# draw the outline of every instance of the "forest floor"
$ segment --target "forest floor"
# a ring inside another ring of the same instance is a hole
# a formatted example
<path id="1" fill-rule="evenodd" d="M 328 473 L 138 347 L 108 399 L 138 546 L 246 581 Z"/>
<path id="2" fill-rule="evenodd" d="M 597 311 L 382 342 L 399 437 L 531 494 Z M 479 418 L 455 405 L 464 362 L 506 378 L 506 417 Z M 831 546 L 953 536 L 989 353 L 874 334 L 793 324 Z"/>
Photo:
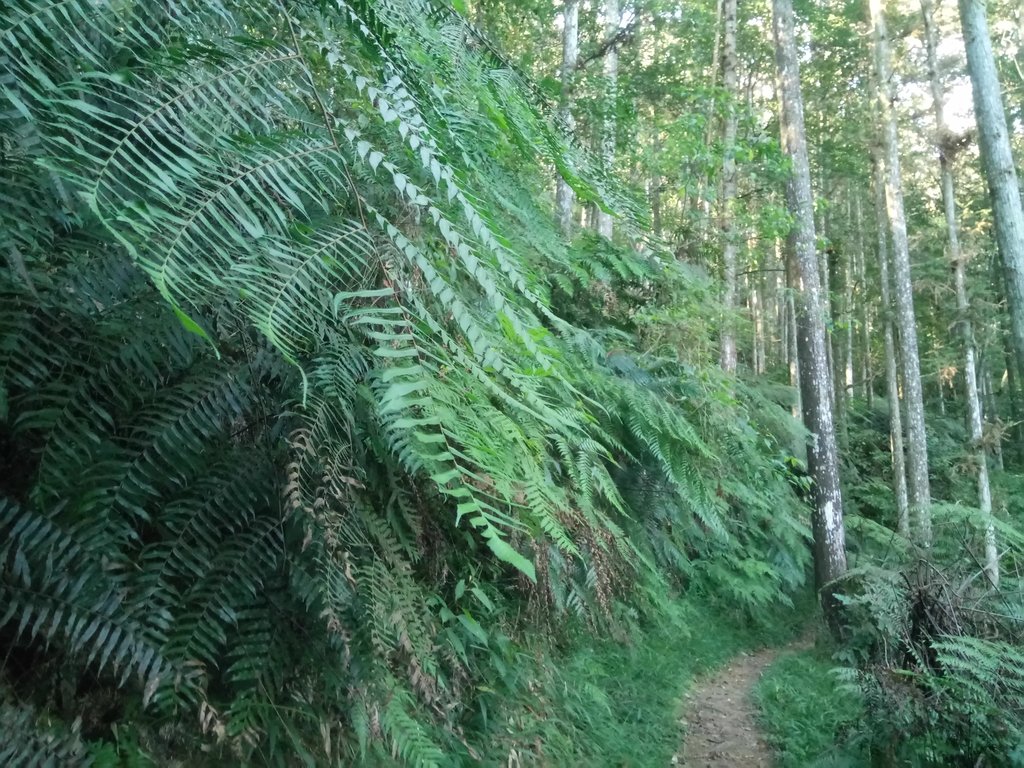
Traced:
<path id="1" fill-rule="evenodd" d="M 684 719 L 685 741 L 683 748 L 672 760 L 672 764 L 692 768 L 771 768 L 775 763 L 774 754 L 757 719 L 757 709 L 752 692 L 767 667 L 782 653 L 808 647 L 810 641 L 806 636 L 783 648 L 768 648 L 752 653 L 741 653 L 721 668 L 698 681 L 685 698 L 686 708 Z"/>

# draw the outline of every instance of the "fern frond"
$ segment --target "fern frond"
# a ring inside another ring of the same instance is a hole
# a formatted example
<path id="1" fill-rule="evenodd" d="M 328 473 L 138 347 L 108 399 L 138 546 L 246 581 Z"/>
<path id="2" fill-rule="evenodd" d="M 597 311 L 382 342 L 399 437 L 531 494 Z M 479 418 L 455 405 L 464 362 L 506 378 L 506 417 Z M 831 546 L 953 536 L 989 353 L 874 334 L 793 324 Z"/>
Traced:
<path id="1" fill-rule="evenodd" d="M 75 728 L 47 728 L 40 723 L 41 717 L 30 707 L 17 704 L 5 695 L 0 695 L 0 732 L 5 736 L 0 747 L 0 761 L 3 765 L 21 768 L 40 768 L 53 765 L 67 766 L 71 768 L 85 767 L 92 764 L 92 759 Z"/>

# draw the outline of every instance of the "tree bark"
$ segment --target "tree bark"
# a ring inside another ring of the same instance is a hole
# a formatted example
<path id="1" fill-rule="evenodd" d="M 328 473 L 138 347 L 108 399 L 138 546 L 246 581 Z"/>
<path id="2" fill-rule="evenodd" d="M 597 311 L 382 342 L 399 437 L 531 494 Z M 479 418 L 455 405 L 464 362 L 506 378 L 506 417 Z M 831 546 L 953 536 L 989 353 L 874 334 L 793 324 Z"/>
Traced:
<path id="1" fill-rule="evenodd" d="M 909 500 L 916 527 L 915 536 L 917 543 L 928 548 L 931 542 L 930 491 L 922 383 L 921 379 L 907 231 L 903 199 L 897 124 L 893 107 L 894 93 L 892 81 L 891 54 L 883 10 L 883 0 L 870 0 L 874 45 L 877 98 L 885 172 L 885 193 L 892 244 L 896 315 L 899 331 L 900 350 L 903 364 L 904 394 L 907 411 L 907 447 Z"/>
<path id="2" fill-rule="evenodd" d="M 767 370 L 767 354 L 768 344 L 766 336 L 766 328 L 768 324 L 766 320 L 767 308 L 767 287 L 763 272 L 759 271 L 754 282 L 754 289 L 756 301 L 754 318 L 755 358 L 755 374 L 764 375 Z"/>
<path id="3" fill-rule="evenodd" d="M 1002 259 L 1011 330 L 1017 372 L 1024 381 L 1024 211 L 1009 139 L 1007 124 L 983 0 L 958 0 L 968 67 L 971 79 L 980 150 L 992 205 L 995 236 Z"/>
<path id="4" fill-rule="evenodd" d="M 788 366 L 788 325 L 785 294 L 786 283 L 783 269 L 774 273 L 772 290 L 775 326 L 773 339 L 774 343 L 773 351 L 774 359 L 769 362 L 769 367 L 773 368 L 784 364 Z M 779 254 L 780 248 L 776 239 L 775 250 L 776 259 L 774 264 L 780 264 Z"/>
<path id="5" fill-rule="evenodd" d="M 1005 366 L 1003 376 L 1009 408 L 1009 421 L 1012 425 L 1011 434 L 1015 458 L 1020 461 L 1022 454 L 1022 421 L 1021 406 L 1018 388 L 1018 378 L 1014 362 L 1013 346 L 1008 334 L 1004 336 L 1003 350 Z"/>
<path id="6" fill-rule="evenodd" d="M 1002 458 L 1001 440 L 991 440 L 998 417 L 998 412 L 995 395 L 993 389 L 992 376 L 986 351 L 982 348 L 978 348 L 977 364 L 978 384 L 981 404 L 984 441 L 998 472 L 1005 469 Z"/>
<path id="7" fill-rule="evenodd" d="M 801 379 L 800 375 L 798 345 L 799 330 L 797 323 L 797 315 L 795 293 L 800 280 L 796 264 L 796 258 L 793 252 L 792 243 L 787 241 L 785 256 L 787 284 L 786 297 L 788 337 L 789 341 L 787 350 L 790 384 L 795 389 L 795 395 L 792 411 L 793 418 L 802 419 L 803 407 L 800 386 Z M 797 453 L 806 453 L 805 448 Z"/>
<path id="8" fill-rule="evenodd" d="M 844 254 L 843 268 L 844 288 L 844 311 L 845 327 L 843 335 L 845 348 L 843 365 L 844 371 L 844 388 L 846 395 L 844 400 L 849 410 L 849 401 L 853 399 L 855 392 L 854 369 L 855 365 L 854 354 L 854 339 L 856 328 L 854 308 L 854 268 L 853 264 L 854 254 L 847 250 Z"/>
<path id="9" fill-rule="evenodd" d="M 985 404 L 984 421 L 996 428 L 998 419 L 998 411 L 991 371 L 984 365 L 979 366 L 984 373 L 980 376 L 984 395 L 983 400 Z M 1002 447 L 1002 436 L 993 443 L 993 452 L 997 469 L 1001 471 L 1005 470 Z"/>
<path id="10" fill-rule="evenodd" d="M 846 375 L 844 361 L 845 342 L 842 327 L 844 311 L 840 301 L 845 295 L 844 271 L 842 265 L 842 259 L 846 255 L 826 238 L 827 246 L 825 266 L 829 276 L 826 284 L 832 288 L 827 294 L 829 318 L 827 324 L 827 337 L 827 351 L 832 370 L 835 393 L 834 409 L 839 449 L 845 454 L 849 448 L 848 418 L 850 391 L 845 387 Z M 828 221 L 827 217 L 823 216 L 823 222 Z"/>
<path id="11" fill-rule="evenodd" d="M 978 387 L 975 344 L 973 330 L 969 315 L 969 301 L 966 287 L 965 262 L 959 239 L 952 160 L 946 148 L 944 140 L 948 133 L 945 118 L 942 87 L 937 66 L 938 35 L 934 19 L 931 0 L 921 0 L 930 85 L 936 124 L 936 142 L 939 156 L 940 180 L 947 236 L 947 246 L 953 270 L 959 322 L 964 348 L 964 376 L 967 405 L 968 434 L 976 464 L 978 503 L 985 520 L 985 572 L 990 583 L 995 587 L 999 580 L 999 568 L 994 526 L 992 520 L 992 501 L 987 462 L 987 454 L 982 441 L 982 411 Z"/>
<path id="12" fill-rule="evenodd" d="M 724 69 L 723 82 L 727 98 L 725 121 L 723 133 L 723 183 L 722 192 L 723 278 L 722 302 L 724 315 L 720 341 L 720 366 L 727 372 L 734 373 L 737 365 L 737 345 L 735 335 L 735 314 L 737 303 L 737 260 L 738 248 L 734 209 L 737 187 L 735 153 L 737 129 L 738 74 L 737 69 L 737 0 L 724 0 Z"/>
<path id="13" fill-rule="evenodd" d="M 662 234 L 661 189 L 662 181 L 659 168 L 661 150 L 660 129 L 656 115 L 652 115 L 653 130 L 652 141 L 652 161 L 653 169 L 650 182 L 650 193 L 649 197 L 652 211 L 652 230 L 656 237 L 660 238 Z"/>
<path id="14" fill-rule="evenodd" d="M 618 46 L 612 45 L 604 55 L 605 99 L 605 111 L 601 146 L 604 171 L 608 176 L 612 174 L 615 160 L 617 84 L 618 72 Z M 619 32 L 620 20 L 620 10 L 618 0 L 604 0 L 603 9 L 605 28 L 605 39 L 610 39 Z M 599 234 L 610 239 L 613 234 L 613 219 L 611 214 L 599 209 L 597 213 L 597 230 Z"/>
<path id="15" fill-rule="evenodd" d="M 871 335 L 866 277 L 866 251 L 864 239 L 862 200 L 860 193 L 855 196 L 854 205 L 854 225 L 857 236 L 857 256 L 856 273 L 858 286 L 860 314 L 859 321 L 861 352 L 861 374 L 863 382 L 863 390 L 868 410 L 872 410 L 874 393 L 871 351 Z"/>
<path id="16" fill-rule="evenodd" d="M 571 136 L 575 129 L 575 120 L 573 112 L 574 99 L 574 76 L 578 60 L 578 34 L 579 0 L 565 0 L 563 15 L 563 39 L 561 81 L 562 90 L 560 108 L 560 116 L 567 131 Z M 563 233 L 570 234 L 573 228 L 573 216 L 574 192 L 572 187 L 560 176 L 557 181 L 556 198 L 556 208 L 560 227 Z"/>
<path id="17" fill-rule="evenodd" d="M 724 12 L 724 0 L 717 0 L 710 76 L 708 80 L 708 92 L 713 94 L 717 85 L 720 66 L 720 56 L 722 36 L 721 31 Z M 706 219 L 710 221 L 711 213 L 711 204 L 707 191 L 710 185 L 707 173 L 702 173 L 697 184 L 697 207 L 702 210 Z M 711 99 L 705 129 L 705 146 L 710 149 L 714 138 L 716 121 L 716 113 L 715 100 Z"/>
<path id="18" fill-rule="evenodd" d="M 753 273 L 747 275 L 745 279 L 752 330 L 751 347 L 751 370 L 756 375 L 762 375 L 765 371 L 765 342 L 764 333 L 765 297 L 766 291 L 761 277 L 763 273 L 759 269 Z"/>
<path id="19" fill-rule="evenodd" d="M 790 235 L 799 282 L 795 292 L 798 326 L 798 350 L 804 423 L 810 435 L 808 443 L 808 468 L 812 482 L 815 578 L 826 619 L 834 632 L 840 632 L 839 613 L 840 605 L 833 595 L 826 592 L 829 584 L 846 572 L 845 533 L 834 420 L 831 408 L 833 384 L 825 349 L 824 309 L 818 265 L 811 184 L 792 4 L 791 0 L 773 0 L 773 26 L 778 85 L 782 149 L 792 162 L 792 175 L 788 185 L 788 200 L 794 223 Z"/>
<path id="20" fill-rule="evenodd" d="M 887 394 L 890 413 L 890 444 L 897 514 L 897 530 L 906 537 L 910 537 L 910 524 L 905 455 L 899 386 L 899 375 L 892 315 L 891 283 L 889 273 L 889 249 L 887 232 L 888 228 L 882 164 L 880 158 L 876 157 L 873 162 L 876 216 L 877 220 L 877 243 L 880 278 Z"/>
<path id="21" fill-rule="evenodd" d="M 832 311 L 832 295 L 830 260 L 829 213 L 828 205 L 821 205 L 818 211 L 819 219 L 816 225 L 816 235 L 826 246 L 818 251 L 819 271 L 822 290 L 825 332 L 826 355 L 830 369 L 834 371 L 835 362 L 832 331 L 834 319 Z M 819 166 L 819 181 L 820 197 L 827 201 L 830 197 L 826 184 L 824 168 Z M 833 413 L 837 415 L 840 411 L 837 406 L 840 393 L 835 384 L 836 379 L 833 373 L 833 387 L 831 392 Z"/>

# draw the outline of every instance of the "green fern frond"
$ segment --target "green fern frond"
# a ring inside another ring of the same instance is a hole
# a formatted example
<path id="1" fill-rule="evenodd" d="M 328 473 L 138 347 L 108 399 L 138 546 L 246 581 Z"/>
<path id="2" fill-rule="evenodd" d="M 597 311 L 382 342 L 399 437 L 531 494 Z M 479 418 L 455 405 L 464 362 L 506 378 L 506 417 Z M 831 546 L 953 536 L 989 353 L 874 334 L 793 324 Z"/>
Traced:
<path id="1" fill-rule="evenodd" d="M 92 764 L 92 759 L 76 728 L 49 728 L 39 721 L 43 719 L 30 707 L 17 704 L 6 695 L 0 695 L 0 732 L 5 736 L 0 747 L 0 764 L 14 768 L 41 768 L 54 765 L 67 766 L 71 768 L 85 767 Z"/>

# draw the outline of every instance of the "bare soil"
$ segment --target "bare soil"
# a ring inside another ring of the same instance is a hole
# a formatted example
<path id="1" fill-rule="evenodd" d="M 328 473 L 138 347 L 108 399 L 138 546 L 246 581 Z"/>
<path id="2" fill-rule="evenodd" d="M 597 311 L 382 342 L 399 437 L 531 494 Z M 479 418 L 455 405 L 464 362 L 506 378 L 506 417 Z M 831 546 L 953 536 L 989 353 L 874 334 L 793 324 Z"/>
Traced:
<path id="1" fill-rule="evenodd" d="M 737 656 L 724 667 L 700 681 L 686 696 L 686 710 L 683 722 L 685 730 L 685 742 L 681 753 L 673 757 L 672 764 L 693 768 L 770 768 L 774 764 L 773 753 L 760 728 L 756 718 L 757 710 L 753 700 L 753 689 L 766 668 L 781 651 L 777 648 Z"/>

